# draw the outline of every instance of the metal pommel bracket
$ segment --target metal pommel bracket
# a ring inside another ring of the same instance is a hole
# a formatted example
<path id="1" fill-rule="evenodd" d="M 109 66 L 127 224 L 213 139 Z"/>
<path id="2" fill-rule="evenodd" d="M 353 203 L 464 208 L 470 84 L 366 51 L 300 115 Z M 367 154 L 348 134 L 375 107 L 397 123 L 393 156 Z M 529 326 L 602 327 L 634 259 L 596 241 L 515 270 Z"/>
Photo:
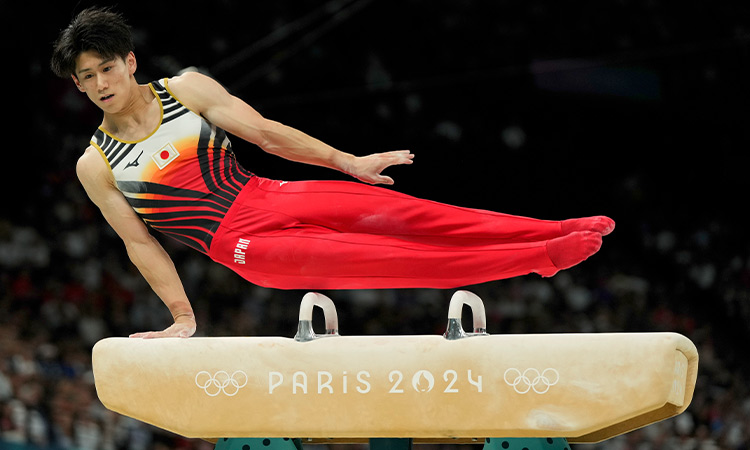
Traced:
<path id="1" fill-rule="evenodd" d="M 316 339 L 322 337 L 338 336 L 338 319 L 336 310 L 332 300 L 326 296 L 315 292 L 308 292 L 303 298 L 301 302 L 298 327 L 294 340 L 298 342 L 308 342 Z M 325 335 L 317 336 L 312 327 L 313 306 L 318 306 L 323 310 L 325 319 Z"/>
<path id="2" fill-rule="evenodd" d="M 482 300 L 475 294 L 470 291 L 458 291 L 452 296 L 449 307 L 448 316 L 448 325 L 444 337 L 448 340 L 456 340 L 473 336 L 484 336 L 489 335 L 486 330 L 486 315 L 484 306 Z M 473 315 L 473 333 L 466 333 L 463 329 L 461 321 L 463 307 L 465 304 L 471 307 Z"/>

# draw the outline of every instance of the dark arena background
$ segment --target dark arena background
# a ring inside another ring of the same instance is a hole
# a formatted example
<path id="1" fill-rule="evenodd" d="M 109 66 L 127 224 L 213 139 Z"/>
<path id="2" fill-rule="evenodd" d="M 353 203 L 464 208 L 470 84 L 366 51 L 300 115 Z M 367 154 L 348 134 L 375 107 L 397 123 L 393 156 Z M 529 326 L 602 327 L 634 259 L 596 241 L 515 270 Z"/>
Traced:
<path id="1" fill-rule="evenodd" d="M 750 47 L 750 3 L 743 1 L 691 1 L 621 0 L 575 1 L 386 0 L 158 2 L 117 3 L 135 30 L 139 83 L 194 68 L 212 76 L 267 117 L 298 128 L 342 150 L 359 155 L 406 148 L 416 153 L 414 165 L 388 169 L 398 191 L 442 202 L 548 219 L 604 214 L 618 222 L 599 253 L 578 266 L 547 280 L 534 275 L 470 287 L 486 302 L 489 333 L 609 332 L 671 331 L 684 334 L 697 345 L 701 360 L 695 396 L 687 413 L 602 443 L 573 447 L 597 449 L 747 449 L 750 445 L 750 251 L 748 239 L 748 87 Z M 187 440 L 105 410 L 96 398 L 91 371 L 91 346 L 101 338 L 166 327 L 172 318 L 127 259 L 123 246 L 85 195 L 75 176 L 75 163 L 102 117 L 70 80 L 56 79 L 48 68 L 51 43 L 76 12 L 94 3 L 83 1 L 0 2 L 3 25 L 5 140 L 2 159 L 4 197 L 0 227 L 0 449 L 114 450 L 211 449 L 203 440 Z M 261 290 L 195 252 L 161 240 L 173 256 L 196 312 L 199 336 L 294 335 L 301 291 Z M 402 290 L 325 292 L 338 303 L 342 334 L 441 334 L 451 290 Z M 235 138 L 232 145 L 242 164 L 253 173 L 276 179 L 346 178 L 337 172 L 286 162 Z"/>

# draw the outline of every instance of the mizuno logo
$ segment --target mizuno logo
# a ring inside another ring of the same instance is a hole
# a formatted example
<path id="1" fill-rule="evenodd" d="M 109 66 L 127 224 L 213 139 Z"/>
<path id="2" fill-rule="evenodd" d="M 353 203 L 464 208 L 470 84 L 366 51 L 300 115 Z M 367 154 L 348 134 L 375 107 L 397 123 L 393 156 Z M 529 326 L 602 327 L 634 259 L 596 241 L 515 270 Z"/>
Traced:
<path id="1" fill-rule="evenodd" d="M 125 168 L 126 169 L 130 167 L 135 167 L 139 166 L 139 158 L 142 156 L 143 152 L 142 150 L 141 152 L 136 158 L 136 159 L 128 163 Z"/>

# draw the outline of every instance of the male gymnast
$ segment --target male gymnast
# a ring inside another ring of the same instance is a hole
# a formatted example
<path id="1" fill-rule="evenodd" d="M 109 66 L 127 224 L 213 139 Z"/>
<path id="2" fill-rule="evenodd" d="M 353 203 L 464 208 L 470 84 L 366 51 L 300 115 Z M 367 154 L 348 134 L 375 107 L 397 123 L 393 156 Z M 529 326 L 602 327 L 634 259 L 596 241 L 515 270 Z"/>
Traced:
<path id="1" fill-rule="evenodd" d="M 373 185 L 394 183 L 382 170 L 394 165 L 412 164 L 413 155 L 407 150 L 356 156 L 338 150 L 298 130 L 266 118 L 209 77 L 194 72 L 141 85 L 134 78 L 137 67 L 130 27 L 119 13 L 103 8 L 89 8 L 79 13 L 61 33 L 54 45 L 50 68 L 59 76 L 71 80 L 103 113 L 103 119 L 75 168 L 87 194 L 123 241 L 129 257 L 172 314 L 174 323 L 163 331 L 136 333 L 132 337 L 188 337 L 196 333 L 195 315 L 172 260 L 148 229 L 154 229 L 209 256 L 258 286 L 283 289 L 451 288 L 534 273 L 547 277 L 582 262 L 600 249 L 603 236 L 612 232 L 615 222 L 603 215 L 558 221 L 536 219 L 448 205 L 409 196 Z M 228 133 L 256 145 L 267 152 L 289 160 L 336 169 L 361 181 L 276 181 L 258 176 L 238 165 L 228 137 Z"/>

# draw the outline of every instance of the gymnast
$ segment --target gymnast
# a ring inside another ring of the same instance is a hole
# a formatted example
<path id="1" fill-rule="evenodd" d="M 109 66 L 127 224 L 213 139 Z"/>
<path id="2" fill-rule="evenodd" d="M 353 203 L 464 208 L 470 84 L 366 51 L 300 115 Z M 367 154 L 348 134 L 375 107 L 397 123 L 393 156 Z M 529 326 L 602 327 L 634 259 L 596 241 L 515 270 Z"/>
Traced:
<path id="1" fill-rule="evenodd" d="M 88 196 L 124 243 L 130 259 L 172 314 L 175 323 L 163 331 L 136 333 L 132 337 L 189 337 L 197 330 L 193 310 L 171 258 L 149 231 L 154 229 L 204 254 L 258 286 L 281 289 L 452 288 L 535 273 L 546 278 L 583 261 L 601 249 L 602 237 L 614 231 L 614 221 L 604 216 L 557 220 L 541 220 L 443 204 L 399 193 L 373 184 L 393 185 L 393 179 L 381 173 L 390 166 L 413 163 L 413 154 L 407 150 L 356 156 L 338 150 L 298 130 L 266 118 L 210 77 L 193 72 L 140 85 L 134 77 L 137 65 L 129 26 L 118 11 L 93 7 L 80 12 L 61 33 L 54 44 L 50 67 L 57 76 L 71 80 L 103 113 L 103 120 L 76 166 L 77 175 Z M 257 176 L 238 164 L 228 138 L 230 134 L 254 144 L 269 153 L 293 161 L 335 169 L 362 181 L 278 181 Z"/>

